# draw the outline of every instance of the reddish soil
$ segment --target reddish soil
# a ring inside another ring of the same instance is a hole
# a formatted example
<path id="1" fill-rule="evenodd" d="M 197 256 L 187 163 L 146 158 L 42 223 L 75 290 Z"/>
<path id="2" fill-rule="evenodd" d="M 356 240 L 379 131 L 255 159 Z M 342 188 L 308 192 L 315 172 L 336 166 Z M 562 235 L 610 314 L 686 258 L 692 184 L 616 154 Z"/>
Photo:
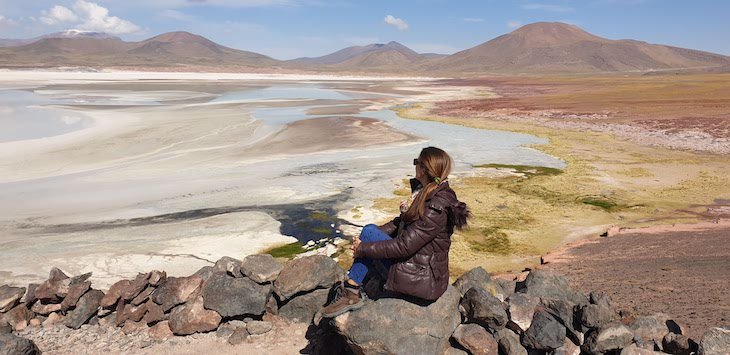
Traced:
<path id="1" fill-rule="evenodd" d="M 543 267 L 568 276 L 573 286 L 587 293 L 593 290 L 604 291 L 610 296 L 615 306 L 639 314 L 659 312 L 667 313 L 681 325 L 690 337 L 697 339 L 710 327 L 730 325 L 730 302 L 727 297 L 730 286 L 730 226 L 721 223 L 716 228 L 700 230 L 666 231 L 657 233 L 623 232 L 617 236 L 580 244 L 561 252 Z"/>

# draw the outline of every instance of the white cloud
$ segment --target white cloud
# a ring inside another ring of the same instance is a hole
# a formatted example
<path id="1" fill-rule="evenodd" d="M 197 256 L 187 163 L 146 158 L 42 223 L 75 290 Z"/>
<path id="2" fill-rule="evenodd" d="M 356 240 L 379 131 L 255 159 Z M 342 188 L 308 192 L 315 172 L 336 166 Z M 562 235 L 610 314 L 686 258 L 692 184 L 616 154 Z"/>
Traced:
<path id="1" fill-rule="evenodd" d="M 50 9 L 42 11 L 42 15 L 40 18 L 41 22 L 47 25 L 55 25 L 57 24 L 74 22 L 78 21 L 78 16 L 69 9 L 63 6 L 57 5 Z"/>
<path id="2" fill-rule="evenodd" d="M 527 4 L 521 5 L 521 8 L 528 10 L 539 10 L 553 12 L 571 12 L 576 11 L 571 7 L 559 5 L 548 4 L 532 3 Z"/>
<path id="3" fill-rule="evenodd" d="M 389 25 L 392 26 L 396 27 L 399 31 L 403 31 L 408 29 L 409 27 L 408 23 L 404 20 L 399 18 L 397 18 L 391 15 L 387 15 L 384 19 L 384 22 Z"/>
<path id="4" fill-rule="evenodd" d="M 74 9 L 84 21 L 79 27 L 81 30 L 98 31 L 113 34 L 126 34 L 138 32 L 142 29 L 129 21 L 121 19 L 115 16 L 110 16 L 108 9 L 95 3 L 82 0 L 78 0 L 73 7 Z"/>
<path id="5" fill-rule="evenodd" d="M 517 28 L 522 26 L 522 21 L 512 20 L 507 22 L 507 27 L 513 29 Z"/>
<path id="6" fill-rule="evenodd" d="M 39 21 L 47 25 L 74 24 L 77 28 L 82 30 L 104 32 L 115 35 L 137 33 L 141 31 L 140 27 L 129 21 L 115 16 L 111 16 L 108 9 L 95 3 L 83 0 L 77 0 L 73 6 L 73 10 L 63 6 L 57 5 L 48 10 L 43 11 Z"/>
<path id="7" fill-rule="evenodd" d="M 463 21 L 468 22 L 483 22 L 486 21 L 482 18 L 464 18 Z"/>

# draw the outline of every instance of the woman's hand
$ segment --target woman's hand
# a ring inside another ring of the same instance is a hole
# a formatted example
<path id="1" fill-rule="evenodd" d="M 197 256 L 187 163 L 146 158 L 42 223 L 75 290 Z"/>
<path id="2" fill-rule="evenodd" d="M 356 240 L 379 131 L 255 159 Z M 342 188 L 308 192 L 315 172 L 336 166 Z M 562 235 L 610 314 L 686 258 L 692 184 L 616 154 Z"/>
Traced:
<path id="1" fill-rule="evenodd" d="M 352 244 L 351 249 L 353 253 L 353 257 L 359 257 L 359 249 L 361 241 L 360 242 L 359 236 L 354 236 Z"/>

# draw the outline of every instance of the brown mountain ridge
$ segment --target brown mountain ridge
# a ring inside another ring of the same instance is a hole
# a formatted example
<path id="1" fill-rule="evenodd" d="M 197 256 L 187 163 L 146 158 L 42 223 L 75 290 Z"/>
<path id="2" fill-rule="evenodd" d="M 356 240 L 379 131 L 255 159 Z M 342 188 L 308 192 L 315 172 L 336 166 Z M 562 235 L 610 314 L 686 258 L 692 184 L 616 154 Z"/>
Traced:
<path id="1" fill-rule="evenodd" d="M 94 67 L 119 67 L 155 70 L 165 67 L 191 66 L 199 70 L 223 70 L 244 71 L 248 69 L 267 70 L 363 72 L 456 75 L 476 73 L 524 73 L 531 74 L 554 73 L 651 72 L 691 70 L 713 72 L 723 72 L 730 68 L 730 57 L 707 52 L 630 40 L 611 40 L 596 36 L 570 24 L 541 22 L 524 26 L 512 32 L 451 55 L 420 54 L 397 42 L 349 47 L 324 56 L 281 61 L 261 54 L 225 47 L 198 35 L 186 32 L 173 32 L 162 34 L 140 42 L 126 42 L 117 38 L 100 36 L 43 38 L 26 45 L 4 48 L 0 48 L 0 68 L 32 67 L 85 66 Z"/>

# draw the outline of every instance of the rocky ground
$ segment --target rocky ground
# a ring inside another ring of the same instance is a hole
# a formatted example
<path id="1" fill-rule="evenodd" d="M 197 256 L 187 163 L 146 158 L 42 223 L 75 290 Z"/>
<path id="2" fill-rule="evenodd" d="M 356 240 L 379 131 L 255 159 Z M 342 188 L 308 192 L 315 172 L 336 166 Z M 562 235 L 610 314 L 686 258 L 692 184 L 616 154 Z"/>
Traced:
<path id="1" fill-rule="evenodd" d="M 26 287 L 0 286 L 0 354 L 132 353 L 141 354 L 214 352 L 218 353 L 405 354 L 638 354 L 654 353 L 716 355 L 730 350 L 730 328 L 711 328 L 700 338 L 689 338 L 683 326 L 664 313 L 641 314 L 615 308 L 606 293 L 592 292 L 588 295 L 571 287 L 566 277 L 538 268 L 515 280 L 494 279 L 482 268 L 472 269 L 455 281 L 437 301 L 431 302 L 409 300 L 382 293 L 382 283 L 377 275 L 371 275 L 363 286 L 370 299 L 360 309 L 325 320 L 318 313 L 319 308 L 331 300 L 333 285 L 344 280 L 344 272 L 333 259 L 322 255 L 304 256 L 281 265 L 268 254 L 246 256 L 242 261 L 226 257 L 188 277 L 168 277 L 161 271 L 142 273 L 133 279 L 120 280 L 104 292 L 91 288 L 89 273 L 70 277 L 57 269 L 52 270 L 47 281 Z"/>
<path id="2" fill-rule="evenodd" d="M 572 285 L 581 291 L 597 290 L 607 293 L 617 306 L 638 313 L 665 312 L 674 316 L 677 321 L 683 324 L 688 335 L 697 338 L 713 325 L 730 323 L 730 304 L 726 301 L 730 271 L 730 224 L 726 223 L 711 229 L 672 229 L 651 233 L 653 229 L 622 232 L 614 236 L 586 242 L 546 257 L 549 262 L 544 267 L 568 276 Z"/>

